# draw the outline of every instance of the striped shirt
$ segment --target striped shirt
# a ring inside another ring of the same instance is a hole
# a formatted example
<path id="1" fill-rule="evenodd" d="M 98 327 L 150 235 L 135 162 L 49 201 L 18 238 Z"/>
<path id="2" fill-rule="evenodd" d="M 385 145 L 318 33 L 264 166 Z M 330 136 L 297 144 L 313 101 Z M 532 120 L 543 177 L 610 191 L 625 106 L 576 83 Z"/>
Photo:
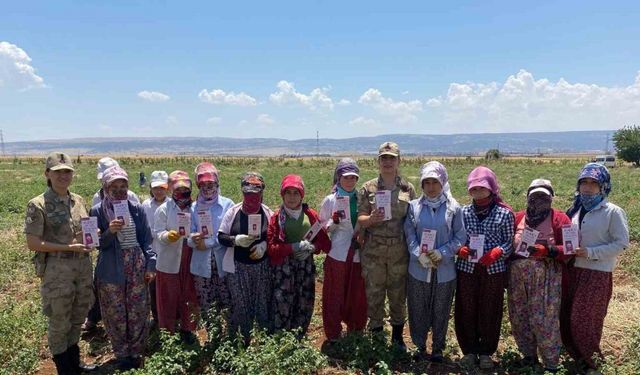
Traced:
<path id="1" fill-rule="evenodd" d="M 138 247 L 140 246 L 137 240 L 136 233 L 136 227 L 135 223 L 130 216 L 130 220 L 127 226 L 123 227 L 118 234 L 118 240 L 120 241 L 120 245 L 122 249 L 128 249 Z"/>
<path id="2" fill-rule="evenodd" d="M 488 273 L 493 274 L 506 271 L 506 265 L 505 261 L 509 256 L 513 250 L 514 224 L 514 216 L 512 212 L 497 203 L 484 220 L 480 221 L 476 214 L 472 205 L 467 205 L 462 208 L 462 214 L 464 226 L 467 234 L 467 246 L 469 242 L 469 235 L 476 234 L 485 234 L 484 252 L 485 254 L 495 247 L 502 249 L 502 256 L 495 262 L 488 267 Z M 475 264 L 464 259 L 458 258 L 456 262 L 456 266 L 457 270 L 469 273 L 474 273 Z"/>

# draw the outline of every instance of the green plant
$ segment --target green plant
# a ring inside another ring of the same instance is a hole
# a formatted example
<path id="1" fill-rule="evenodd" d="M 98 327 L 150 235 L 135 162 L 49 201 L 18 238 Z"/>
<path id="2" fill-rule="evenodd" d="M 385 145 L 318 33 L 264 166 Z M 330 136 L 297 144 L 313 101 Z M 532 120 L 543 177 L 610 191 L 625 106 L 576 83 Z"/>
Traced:
<path id="1" fill-rule="evenodd" d="M 614 133 L 613 138 L 618 157 L 625 161 L 633 163 L 636 166 L 640 166 L 640 126 L 632 125 L 634 126 L 627 126 L 620 129 Z"/>

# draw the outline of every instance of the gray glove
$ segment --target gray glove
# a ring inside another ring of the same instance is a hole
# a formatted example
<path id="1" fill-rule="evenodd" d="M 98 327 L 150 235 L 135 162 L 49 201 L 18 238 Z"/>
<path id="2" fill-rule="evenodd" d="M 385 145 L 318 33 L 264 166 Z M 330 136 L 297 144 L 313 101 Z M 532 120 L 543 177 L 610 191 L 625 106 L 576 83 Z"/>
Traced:
<path id="1" fill-rule="evenodd" d="M 301 261 L 306 260 L 315 250 L 315 246 L 307 240 L 303 240 L 293 246 L 294 250 L 293 256 L 296 260 Z"/>

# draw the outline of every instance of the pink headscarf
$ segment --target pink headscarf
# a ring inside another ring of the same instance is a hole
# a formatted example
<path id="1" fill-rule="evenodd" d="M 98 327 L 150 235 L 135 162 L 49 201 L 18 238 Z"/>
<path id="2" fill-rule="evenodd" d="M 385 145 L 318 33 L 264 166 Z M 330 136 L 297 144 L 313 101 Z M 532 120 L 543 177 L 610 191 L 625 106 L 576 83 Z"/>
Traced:
<path id="1" fill-rule="evenodd" d="M 214 165 L 210 163 L 206 162 L 202 162 L 196 167 L 195 171 L 196 179 L 196 183 L 200 190 L 198 191 L 197 201 L 201 208 L 208 209 L 218 201 L 219 191 L 219 187 L 215 189 L 211 197 L 207 198 L 202 194 L 202 184 L 206 182 L 212 182 L 218 185 L 219 183 L 218 172 Z"/>
<path id="2" fill-rule="evenodd" d="M 468 191 L 475 187 L 483 187 L 491 191 L 497 204 L 502 206 L 512 211 L 511 206 L 504 202 L 500 194 L 500 187 L 495 173 L 490 169 L 484 166 L 478 166 L 470 173 L 467 179 L 467 187 Z"/>
<path id="3" fill-rule="evenodd" d="M 115 219 L 115 215 L 113 207 L 114 200 L 111 196 L 108 191 L 109 185 L 113 182 L 120 179 L 124 180 L 128 182 L 128 176 L 125 170 L 120 167 L 121 166 L 116 165 L 108 168 L 103 173 L 101 178 L 102 188 L 102 192 L 103 190 L 101 205 L 102 209 L 110 222 Z"/>

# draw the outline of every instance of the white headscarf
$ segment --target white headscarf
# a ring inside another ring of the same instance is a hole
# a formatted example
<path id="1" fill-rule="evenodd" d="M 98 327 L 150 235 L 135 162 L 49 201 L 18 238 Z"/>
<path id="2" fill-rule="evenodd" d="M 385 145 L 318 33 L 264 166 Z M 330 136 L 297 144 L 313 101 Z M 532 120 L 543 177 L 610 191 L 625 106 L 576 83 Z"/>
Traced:
<path id="1" fill-rule="evenodd" d="M 421 166 L 420 177 L 421 187 L 423 181 L 428 178 L 434 178 L 441 184 L 442 190 L 439 196 L 435 198 L 429 198 L 423 193 L 421 200 L 421 206 L 425 205 L 431 209 L 432 215 L 442 204 L 447 203 L 447 211 L 446 218 L 448 227 L 451 227 L 454 207 L 457 206 L 457 201 L 453 198 L 448 180 L 448 174 L 446 168 L 440 163 L 436 161 L 431 161 Z M 419 216 L 419 211 L 416 215 Z"/>

